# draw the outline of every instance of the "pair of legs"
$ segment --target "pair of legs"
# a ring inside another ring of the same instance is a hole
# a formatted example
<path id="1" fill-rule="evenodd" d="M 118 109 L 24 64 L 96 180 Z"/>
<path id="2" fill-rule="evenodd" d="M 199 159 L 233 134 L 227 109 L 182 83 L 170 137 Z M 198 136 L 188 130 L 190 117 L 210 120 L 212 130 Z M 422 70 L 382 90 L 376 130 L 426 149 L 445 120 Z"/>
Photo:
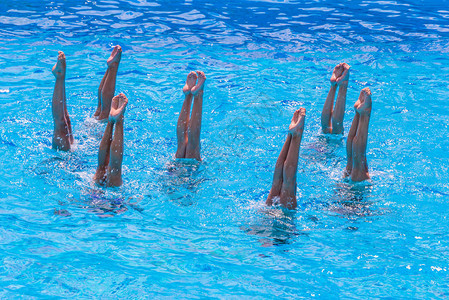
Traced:
<path id="1" fill-rule="evenodd" d="M 369 88 L 363 88 L 357 101 L 354 106 L 355 110 L 355 115 L 348 135 L 346 148 L 347 156 L 347 165 L 345 171 L 345 176 L 350 176 L 352 181 L 362 181 L 370 178 L 368 170 L 366 155 L 369 122 L 372 104 L 371 96 L 371 92 Z"/>
<path id="2" fill-rule="evenodd" d="M 111 105 L 112 98 L 114 97 L 118 67 L 120 62 L 122 50 L 120 46 L 118 45 L 114 47 L 114 48 L 107 62 L 108 67 L 100 83 L 98 91 L 98 103 L 96 111 L 93 116 L 99 120 L 104 120 L 108 118 L 110 113 Z"/>
<path id="3" fill-rule="evenodd" d="M 206 78 L 205 73 L 201 71 L 193 72 L 188 73 L 185 86 L 183 88 L 183 92 L 185 97 L 177 123 L 177 150 L 175 156 L 177 158 L 193 158 L 201 162 L 200 149 L 200 138 L 202 115 L 202 107 L 203 101 L 204 85 Z M 193 105 L 191 115 L 190 111 L 192 104 L 192 98 L 193 100 Z"/>
<path id="4" fill-rule="evenodd" d="M 121 173 L 123 156 L 123 131 L 124 115 L 128 99 L 122 92 L 119 95 L 112 98 L 110 112 L 108 122 L 103 136 L 100 145 L 98 156 L 98 166 L 94 176 L 94 180 L 97 184 L 107 186 L 120 186 L 122 183 Z"/>
<path id="5" fill-rule="evenodd" d="M 72 133 L 71 122 L 67 109 L 66 102 L 65 84 L 66 66 L 66 59 L 63 52 L 59 50 L 58 60 L 52 70 L 56 80 L 52 101 L 52 112 L 54 123 L 54 130 L 52 142 L 52 148 L 58 150 L 69 151 L 74 141 Z M 109 59 L 107 60 L 108 68 L 100 84 L 98 92 L 98 105 L 97 110 L 94 115 L 97 119 L 102 120 L 108 118 L 111 107 L 111 103 L 115 90 L 116 79 L 118 67 L 120 60 L 122 51 L 120 46 L 115 46 Z"/>
<path id="6" fill-rule="evenodd" d="M 61 51 L 59 51 L 57 63 L 55 65 L 52 69 L 52 72 L 56 79 L 52 100 L 52 112 L 54 123 L 54 130 L 52 142 L 52 148 L 58 150 L 69 151 L 74 141 L 72 133 L 70 118 L 68 114 L 66 102 L 65 84 L 66 66 L 66 61 L 65 54 Z"/>
<path id="7" fill-rule="evenodd" d="M 332 76 L 330 80 L 331 82 L 331 86 L 326 99 L 322 112 L 321 117 L 321 121 L 322 129 L 323 133 L 342 134 L 343 132 L 343 122 L 345 110 L 346 98 L 349 76 L 349 72 L 350 66 L 345 63 L 340 63 L 334 68 Z M 337 89 L 338 87 L 338 93 L 337 98 L 334 109 L 333 108 L 334 100 Z"/>
<path id="8" fill-rule="evenodd" d="M 279 197 L 280 204 L 289 209 L 295 209 L 297 205 L 296 196 L 296 177 L 298 162 L 300 145 L 304 128 L 305 114 L 306 110 L 301 108 L 294 113 L 289 129 L 289 132 L 280 154 L 276 162 L 272 186 L 266 202 L 267 205 L 272 206 L 274 197 Z"/>

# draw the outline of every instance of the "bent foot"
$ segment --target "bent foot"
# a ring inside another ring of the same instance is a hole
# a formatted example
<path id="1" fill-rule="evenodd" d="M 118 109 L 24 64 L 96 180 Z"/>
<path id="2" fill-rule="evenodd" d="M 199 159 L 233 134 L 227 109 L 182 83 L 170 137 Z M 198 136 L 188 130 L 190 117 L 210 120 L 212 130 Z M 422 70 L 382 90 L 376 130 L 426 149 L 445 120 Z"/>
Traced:
<path id="1" fill-rule="evenodd" d="M 128 101 L 127 97 L 122 93 L 120 93 L 120 94 L 112 98 L 111 108 L 109 116 L 109 120 L 113 123 L 117 122 L 123 119 L 123 117 Z"/>
<path id="2" fill-rule="evenodd" d="M 331 81 L 331 85 L 339 85 L 344 83 L 348 83 L 350 66 L 348 64 L 344 63 L 340 63 L 334 68 L 330 81 Z"/>
<path id="3" fill-rule="evenodd" d="M 191 89 L 195 86 L 197 79 L 197 74 L 193 71 L 191 71 L 187 76 L 186 83 L 184 87 L 183 88 L 183 92 L 186 96 L 187 95 L 190 93 L 191 93 Z"/>
<path id="4" fill-rule="evenodd" d="M 306 112 L 305 108 L 301 108 L 298 110 L 296 110 L 293 116 L 291 123 L 289 127 L 289 131 L 293 136 L 302 134 L 304 127 L 305 118 Z"/>
<path id="5" fill-rule="evenodd" d="M 121 59 L 122 48 L 118 45 L 116 45 L 113 50 L 110 57 L 109 57 L 107 61 L 107 65 L 109 66 L 113 63 L 119 63 Z"/>
<path id="6" fill-rule="evenodd" d="M 361 115 L 370 114 L 372 105 L 371 94 L 371 90 L 367 87 L 361 90 L 359 97 L 354 106 L 355 110 Z"/>
<path id="7" fill-rule="evenodd" d="M 58 51 L 58 58 L 57 62 L 52 69 L 52 72 L 56 78 L 61 78 L 65 77 L 66 71 L 66 59 L 65 55 L 62 51 Z"/>
<path id="8" fill-rule="evenodd" d="M 201 71 L 197 71 L 198 77 L 198 81 L 196 85 L 191 89 L 191 93 L 194 95 L 198 94 L 198 93 L 204 89 L 204 84 L 206 79 L 206 75 Z"/>

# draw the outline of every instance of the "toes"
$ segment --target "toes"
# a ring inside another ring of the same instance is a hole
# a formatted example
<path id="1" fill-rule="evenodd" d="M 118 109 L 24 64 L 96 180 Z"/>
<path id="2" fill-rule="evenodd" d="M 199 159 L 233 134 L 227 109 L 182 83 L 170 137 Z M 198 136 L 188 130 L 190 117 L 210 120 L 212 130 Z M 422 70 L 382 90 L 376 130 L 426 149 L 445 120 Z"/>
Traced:
<path id="1" fill-rule="evenodd" d="M 196 72 L 200 78 L 205 79 L 206 79 L 205 73 L 202 71 L 196 71 Z"/>
<path id="2" fill-rule="evenodd" d="M 122 95 L 124 104 L 125 106 L 128 102 L 128 98 L 123 94 L 122 93 L 123 97 Z"/>
<path id="3" fill-rule="evenodd" d="M 371 92 L 369 88 L 367 87 L 363 89 L 362 90 L 362 91 L 365 95 L 370 96 L 371 94 Z"/>
<path id="4" fill-rule="evenodd" d="M 366 99 L 371 96 L 371 92 L 369 88 L 365 88 L 361 90 L 358 101 L 356 102 L 364 102 L 365 100 Z"/>
<path id="5" fill-rule="evenodd" d="M 298 119 L 300 112 L 299 108 L 298 110 L 297 110 L 294 112 L 294 116 L 293 117 L 295 121 Z"/>
<path id="6" fill-rule="evenodd" d="M 119 95 L 121 102 L 120 104 L 124 106 L 125 105 L 128 103 L 128 99 L 124 93 L 120 93 Z"/>
<path id="7" fill-rule="evenodd" d="M 112 53 L 113 52 L 114 53 L 119 52 L 123 51 L 122 50 L 121 46 L 118 45 L 114 46 Z"/>
<path id="8" fill-rule="evenodd" d="M 301 116 L 305 116 L 306 114 L 306 109 L 304 108 L 300 108 L 299 113 Z"/>
<path id="9" fill-rule="evenodd" d="M 195 72 L 193 71 L 192 71 L 188 74 L 188 78 L 193 79 L 191 78 L 196 78 L 197 76 Z"/>

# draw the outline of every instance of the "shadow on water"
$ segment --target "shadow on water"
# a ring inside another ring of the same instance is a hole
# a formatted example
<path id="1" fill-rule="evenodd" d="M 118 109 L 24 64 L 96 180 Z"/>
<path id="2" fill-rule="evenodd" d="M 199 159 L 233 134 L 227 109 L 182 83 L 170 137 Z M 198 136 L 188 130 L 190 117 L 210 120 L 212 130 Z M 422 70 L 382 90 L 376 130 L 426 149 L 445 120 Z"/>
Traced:
<path id="1" fill-rule="evenodd" d="M 205 163 L 196 161 L 195 159 L 175 159 L 168 162 L 163 169 L 162 169 L 158 180 L 160 184 L 160 189 L 162 193 L 168 196 L 170 200 L 182 206 L 189 206 L 196 203 L 195 196 L 201 183 L 209 180 L 206 176 L 206 167 Z"/>
<path id="2" fill-rule="evenodd" d="M 309 161 L 314 162 L 323 162 L 327 163 L 332 161 L 336 163 L 340 161 L 346 159 L 338 152 L 341 152 L 345 145 L 345 138 L 341 135 L 322 134 L 317 136 L 316 140 L 310 143 L 303 146 L 301 152 L 302 152 L 301 156 Z"/>
<path id="3" fill-rule="evenodd" d="M 250 235 L 258 236 L 262 247 L 278 246 L 291 244 L 293 242 L 293 238 L 300 235 L 305 235 L 305 233 L 300 232 L 296 227 L 295 223 L 296 217 L 296 211 L 283 208 L 280 206 L 274 206 L 259 210 L 262 214 L 263 218 L 259 220 L 258 225 L 253 225 L 241 226 L 240 229 Z"/>
<path id="4" fill-rule="evenodd" d="M 59 187 L 72 189 L 74 185 L 80 185 L 79 194 L 75 191 L 68 193 L 66 201 L 60 200 L 58 202 L 59 208 L 54 208 L 54 215 L 67 217 L 72 215 L 71 212 L 63 207 L 73 205 L 80 207 L 98 215 L 100 217 L 110 217 L 121 214 L 127 211 L 131 208 L 139 212 L 144 211 L 136 204 L 140 201 L 136 197 L 130 196 L 123 196 L 126 195 L 124 186 L 117 188 L 106 188 L 95 186 L 90 175 L 91 168 L 86 161 L 74 153 L 61 153 L 57 152 L 55 156 L 44 160 L 36 165 L 32 170 L 36 175 L 46 180 L 47 184 L 55 185 Z"/>
<path id="5" fill-rule="evenodd" d="M 127 199 L 123 195 L 123 188 L 107 188 L 111 191 L 106 191 L 98 187 L 86 189 L 82 198 L 83 200 L 79 204 L 83 205 L 88 211 L 94 213 L 100 217 L 112 217 L 123 213 L 128 211 L 127 203 Z"/>
<path id="6" fill-rule="evenodd" d="M 336 184 L 332 201 L 328 207 L 328 211 L 332 212 L 344 217 L 352 219 L 353 218 L 376 216 L 385 214 L 373 206 L 377 203 L 370 198 L 372 198 L 371 194 L 373 190 L 373 186 L 370 181 L 366 181 L 355 183 L 349 180 L 345 180 Z"/>
<path id="7" fill-rule="evenodd" d="M 87 171 L 89 167 L 87 160 L 73 153 L 57 153 L 58 156 L 54 156 L 49 158 L 42 161 L 32 168 L 33 173 L 45 179 L 50 183 L 55 182 L 59 183 L 62 182 L 73 182 L 74 180 L 78 180 L 82 177 L 81 173 Z"/>
<path id="8" fill-rule="evenodd" d="M 125 196 L 124 186 L 114 188 L 110 187 L 106 188 L 95 186 L 83 189 L 79 198 L 74 198 L 68 199 L 68 203 L 59 202 L 60 206 L 74 205 L 93 213 L 102 218 L 113 217 L 127 212 L 130 208 L 140 213 L 143 212 L 143 208 L 139 207 L 138 203 L 141 199 L 131 196 Z M 54 213 L 55 215 L 66 216 L 71 216 L 71 213 L 66 209 L 61 208 L 57 209 L 55 208 Z"/>

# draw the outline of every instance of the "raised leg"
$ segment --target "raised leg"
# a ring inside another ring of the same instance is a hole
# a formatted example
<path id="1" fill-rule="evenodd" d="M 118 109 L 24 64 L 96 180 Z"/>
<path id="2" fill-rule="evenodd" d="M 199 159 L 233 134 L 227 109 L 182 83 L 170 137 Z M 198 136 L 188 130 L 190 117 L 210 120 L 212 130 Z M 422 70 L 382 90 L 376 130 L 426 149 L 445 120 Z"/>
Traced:
<path id="1" fill-rule="evenodd" d="M 108 69 L 107 69 L 100 83 L 98 90 L 98 101 L 97 108 L 94 114 L 94 117 L 98 117 L 100 115 L 101 111 L 101 106 L 102 100 L 101 102 L 102 96 L 102 92 L 105 80 L 106 80 L 108 73 Z"/>
<path id="2" fill-rule="evenodd" d="M 68 131 L 70 144 L 73 144 L 74 142 L 74 138 L 72 132 L 71 120 L 68 113 L 67 106 L 66 102 L 67 104 L 65 89 L 65 84 L 64 87 L 64 100 L 65 118 L 66 118 Z"/>
<path id="3" fill-rule="evenodd" d="M 188 134 L 188 138 L 186 150 L 186 158 L 194 158 L 201 162 L 200 149 L 200 137 L 202 117 L 202 107 L 203 101 L 204 85 L 206 78 L 205 74 L 201 71 L 197 71 L 198 77 L 198 81 L 196 85 L 191 89 L 191 92 L 194 96 L 194 101 L 192 109 L 191 118 L 189 122 Z"/>
<path id="4" fill-rule="evenodd" d="M 347 141 L 346 149 L 347 157 L 347 164 L 344 173 L 345 178 L 346 177 L 351 175 L 353 164 L 353 159 L 352 150 L 353 140 L 356 134 L 360 116 L 356 111 L 352 122 L 350 130 L 348 134 Z"/>
<path id="5" fill-rule="evenodd" d="M 370 178 L 368 168 L 366 157 L 366 153 L 368 133 L 369 122 L 372 104 L 371 97 L 371 92 L 369 88 L 364 88 L 361 92 L 358 100 L 354 106 L 358 114 L 360 115 L 356 134 L 353 140 L 352 149 L 353 162 L 353 166 L 351 174 L 351 181 L 362 181 Z"/>
<path id="6" fill-rule="evenodd" d="M 94 178 L 95 183 L 101 185 L 105 185 L 107 178 L 107 171 L 109 163 L 110 157 L 110 150 L 111 146 L 114 123 L 108 121 L 107 125 L 100 144 L 98 155 L 98 166 Z"/>
<path id="7" fill-rule="evenodd" d="M 66 63 L 66 59 L 63 52 L 59 51 L 57 63 L 55 65 L 52 69 L 52 72 L 56 79 L 52 100 L 52 112 L 54 124 L 54 130 L 52 142 L 52 148 L 57 150 L 70 151 L 71 140 L 74 138 L 71 138 L 71 134 L 70 119 L 66 107 L 65 85 Z"/>
<path id="8" fill-rule="evenodd" d="M 321 116 L 321 124 L 323 133 L 332 133 L 332 125 L 331 121 L 335 96 L 337 88 L 336 84 L 331 85 L 331 86 L 324 104 Z"/>
<path id="9" fill-rule="evenodd" d="M 338 78 L 336 80 L 338 87 L 338 91 L 337 98 L 334 109 L 332 115 L 332 134 L 343 134 L 343 121 L 345 112 L 346 98 L 348 86 L 349 76 L 349 72 L 350 66 L 345 63 L 340 64 L 343 69 L 343 74 Z"/>
<path id="10" fill-rule="evenodd" d="M 114 135 L 111 146 L 110 153 L 110 159 L 108 171 L 107 176 L 107 186 L 118 186 L 122 185 L 122 178 L 121 176 L 123 156 L 124 143 L 123 132 L 124 115 L 126 107 L 128 100 L 126 96 L 122 93 L 118 94 L 120 95 L 114 97 L 112 101 L 111 110 L 109 118 L 109 122 L 115 123 L 115 130 Z"/>
<path id="11" fill-rule="evenodd" d="M 289 127 L 289 131 L 292 136 L 290 145 L 286 159 L 284 163 L 283 172 L 283 180 L 280 197 L 280 204 L 289 209 L 295 209 L 297 205 L 296 196 L 296 178 L 299 155 L 299 150 L 303 132 L 306 110 L 303 108 L 301 108 L 295 112 L 293 120 Z"/>
<path id="12" fill-rule="evenodd" d="M 271 189 L 266 201 L 267 206 L 271 206 L 273 203 L 273 197 L 280 197 L 283 180 L 283 173 L 284 163 L 287 157 L 287 156 L 292 138 L 292 136 L 289 132 L 286 139 L 278 158 L 276 162 L 273 178 L 273 181 Z"/>
<path id="13" fill-rule="evenodd" d="M 73 144 L 74 142 L 74 138 L 72 133 L 72 129 L 71 122 L 67 109 L 66 100 L 64 100 L 65 104 L 66 105 L 64 105 L 66 109 L 65 110 L 65 114 L 67 123 L 68 133 L 70 144 Z"/>
<path id="14" fill-rule="evenodd" d="M 108 118 L 111 106 L 111 102 L 115 92 L 116 80 L 117 73 L 122 51 L 121 47 L 117 45 L 114 48 L 111 55 L 107 61 L 108 67 L 106 78 L 104 78 L 103 86 L 101 90 L 101 110 L 97 118 L 99 120 L 103 120 Z"/>
<path id="15" fill-rule="evenodd" d="M 192 71 L 188 74 L 184 88 L 183 86 L 183 91 L 185 98 L 178 118 L 177 127 L 177 150 L 175 156 L 177 158 L 186 158 L 186 151 L 188 139 L 188 131 L 190 114 L 191 104 L 193 96 L 191 90 L 196 84 L 197 77 L 196 73 Z"/>
<path id="16" fill-rule="evenodd" d="M 323 133 L 328 133 L 339 134 L 343 133 L 343 121 L 345 109 L 347 89 L 348 88 L 349 72 L 350 66 L 345 63 L 340 63 L 334 68 L 333 73 L 331 79 L 331 87 L 322 110 L 321 121 Z M 335 107 L 332 111 L 333 104 L 337 88 L 338 86 L 338 91 L 337 100 L 335 104 Z"/>

